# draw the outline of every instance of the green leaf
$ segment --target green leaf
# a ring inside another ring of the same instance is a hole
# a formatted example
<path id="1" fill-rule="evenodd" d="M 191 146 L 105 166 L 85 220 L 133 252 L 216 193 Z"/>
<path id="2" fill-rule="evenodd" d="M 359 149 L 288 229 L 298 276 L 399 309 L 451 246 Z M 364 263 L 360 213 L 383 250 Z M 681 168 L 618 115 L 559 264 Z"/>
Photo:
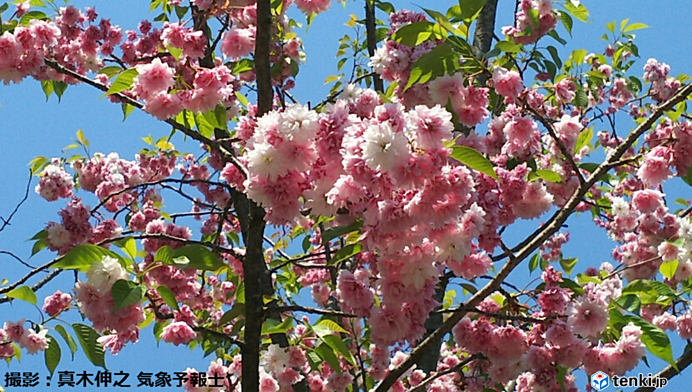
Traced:
<path id="1" fill-rule="evenodd" d="M 679 264 L 679 260 L 678 259 L 674 259 L 674 260 L 667 261 L 662 263 L 659 268 L 660 271 L 663 276 L 669 279 L 672 279 L 676 272 Z"/>
<path id="2" fill-rule="evenodd" d="M 129 90 L 132 86 L 134 79 L 138 74 L 138 71 L 134 68 L 132 68 L 127 70 L 120 73 L 114 81 L 106 93 L 108 95 L 115 94 L 127 90 Z"/>
<path id="3" fill-rule="evenodd" d="M 216 254 L 212 253 L 207 247 L 199 244 L 193 244 L 173 250 L 172 255 L 172 265 L 175 265 L 181 268 L 189 268 L 210 271 L 215 271 L 224 266 L 225 265 Z"/>
<path id="4" fill-rule="evenodd" d="M 49 343 L 48 347 L 44 352 L 44 357 L 45 363 L 52 377 L 61 359 L 61 350 L 59 345 L 57 341 L 50 335 L 46 335 L 49 339 Z"/>
<path id="5" fill-rule="evenodd" d="M 157 250 L 157 251 L 154 257 L 154 261 L 159 261 L 163 263 L 164 264 L 171 264 L 173 260 L 173 250 L 170 246 L 166 245 L 161 247 Z"/>
<path id="6" fill-rule="evenodd" d="M 471 21 L 475 19 L 478 15 L 482 9 L 486 2 L 486 0 L 459 0 L 459 5 L 461 8 L 462 13 L 462 17 L 467 21 Z"/>
<path id="7" fill-rule="evenodd" d="M 37 297 L 35 293 L 29 286 L 24 285 L 16 288 L 6 293 L 6 296 L 10 298 L 17 299 L 28 302 L 34 305 L 38 304 L 37 303 Z"/>
<path id="8" fill-rule="evenodd" d="M 692 167 L 689 167 L 687 173 L 685 176 L 681 177 L 684 182 L 689 185 L 692 186 Z"/>
<path id="9" fill-rule="evenodd" d="M 32 256 L 33 256 L 44 249 L 48 246 L 48 244 L 45 238 L 36 241 L 32 247 L 31 257 Z"/>
<path id="10" fill-rule="evenodd" d="M 538 267 L 539 263 L 540 256 L 539 253 L 535 253 L 530 260 L 528 265 L 530 273 L 531 272 L 532 272 Z"/>
<path id="11" fill-rule="evenodd" d="M 167 51 L 177 60 L 179 60 L 181 55 L 182 55 L 183 50 L 184 49 L 171 46 L 169 46 L 168 48 L 167 46 Z"/>
<path id="12" fill-rule="evenodd" d="M 269 319 L 263 324 L 261 334 L 263 335 L 267 335 L 280 333 L 284 333 L 293 327 L 293 318 L 287 316 L 282 322 L 277 321 L 279 320 L 273 319 Z"/>
<path id="13" fill-rule="evenodd" d="M 74 354 L 76 353 L 77 349 L 77 345 L 73 338 L 69 335 L 63 326 L 59 324 L 55 325 L 55 330 L 60 334 L 67 344 L 70 350 L 72 356 L 72 360 L 74 360 Z"/>
<path id="14" fill-rule="evenodd" d="M 641 308 L 641 302 L 638 296 L 633 294 L 629 294 L 627 295 L 623 295 L 613 302 L 618 306 L 623 309 L 629 312 L 638 314 Z"/>
<path id="15" fill-rule="evenodd" d="M 577 258 L 567 258 L 569 259 L 560 258 L 560 264 L 564 272 L 568 275 L 570 275 L 572 271 L 578 260 Z"/>
<path id="16" fill-rule="evenodd" d="M 53 86 L 55 94 L 58 96 L 59 102 L 61 101 L 61 98 L 66 90 L 68 85 L 64 82 L 58 81 L 53 81 Z"/>
<path id="17" fill-rule="evenodd" d="M 478 290 L 476 287 L 469 283 L 461 283 L 460 285 L 465 291 L 469 293 L 474 294 L 478 292 Z"/>
<path id="18" fill-rule="evenodd" d="M 71 324 L 76 334 L 81 346 L 90 362 L 96 366 L 99 366 L 105 369 L 105 361 L 104 348 L 97 340 L 100 336 L 94 329 L 86 325 L 78 323 Z"/>
<path id="19" fill-rule="evenodd" d="M 637 30 L 648 28 L 649 26 L 643 23 L 633 23 L 631 24 L 626 26 L 622 31 L 624 33 L 626 33 Z"/>
<path id="20" fill-rule="evenodd" d="M 327 243 L 333 239 L 345 235 L 345 234 L 357 231 L 361 228 L 363 224 L 361 220 L 357 220 L 352 223 L 348 225 L 344 226 L 339 226 L 326 230 L 322 234 L 322 239 L 323 243 Z"/>
<path id="21" fill-rule="evenodd" d="M 443 14 L 437 11 L 424 8 L 422 8 L 425 12 L 443 28 L 448 32 L 454 32 L 456 29 L 450 22 L 448 18 Z M 442 31 L 439 28 L 435 29 L 443 34 L 439 38 L 442 38 L 446 37 L 446 32 Z"/>
<path id="22" fill-rule="evenodd" d="M 560 37 L 556 30 L 551 30 L 546 34 L 551 37 L 561 44 L 564 45 L 566 45 L 567 41 Z"/>
<path id="23" fill-rule="evenodd" d="M 175 295 L 171 289 L 165 286 L 161 285 L 156 288 L 157 292 L 168 306 L 172 309 L 177 311 L 179 308 Z"/>
<path id="24" fill-rule="evenodd" d="M 61 260 L 51 266 L 53 268 L 63 269 L 68 270 L 73 269 L 85 272 L 92 266 L 94 262 L 102 260 L 104 256 L 112 257 L 118 260 L 123 266 L 127 265 L 121 256 L 114 252 L 99 246 L 90 244 L 85 244 L 83 245 L 79 245 L 73 248 L 64 255 Z"/>
<path id="25" fill-rule="evenodd" d="M 500 180 L 494 170 L 494 166 L 491 161 L 486 158 L 473 148 L 465 146 L 454 146 L 450 155 L 453 158 L 471 168 L 492 177 L 497 180 Z"/>
<path id="26" fill-rule="evenodd" d="M 519 53 L 523 50 L 521 46 L 509 41 L 499 41 L 495 46 L 496 49 L 498 49 L 503 52 L 508 53 Z"/>
<path id="27" fill-rule="evenodd" d="M 383 11 L 387 14 L 390 14 L 395 12 L 395 8 L 394 7 L 390 2 L 386 2 L 376 1 L 375 3 L 375 7 L 376 7 Z"/>
<path id="28" fill-rule="evenodd" d="M 341 374 L 341 370 L 338 358 L 336 356 L 332 347 L 325 343 L 322 343 L 314 349 L 319 354 L 322 359 L 324 359 L 337 374 Z"/>
<path id="29" fill-rule="evenodd" d="M 361 252 L 362 250 L 362 245 L 358 244 L 351 244 L 345 246 L 340 249 L 335 253 L 330 261 L 330 266 L 340 262 Z"/>
<path id="30" fill-rule="evenodd" d="M 587 107 L 588 103 L 588 97 L 584 91 L 581 87 L 577 89 L 575 96 L 574 102 L 575 106 L 584 108 Z"/>
<path id="31" fill-rule="evenodd" d="M 137 247 L 135 239 L 131 237 L 127 237 L 113 242 L 113 244 L 124 251 L 130 258 L 135 259 L 137 255 Z"/>
<path id="32" fill-rule="evenodd" d="M 570 35 L 571 36 L 573 24 L 573 20 L 571 16 L 566 12 L 564 12 L 560 11 L 560 17 L 563 24 L 565 28 Z"/>
<path id="33" fill-rule="evenodd" d="M 245 304 L 241 303 L 235 303 L 232 308 L 223 314 L 219 322 L 219 326 L 224 326 L 232 321 L 241 315 L 245 313 Z"/>
<path id="34" fill-rule="evenodd" d="M 589 145 L 593 137 L 593 128 L 591 127 L 585 130 L 584 130 L 579 134 L 573 150 L 573 154 L 577 154 L 582 148 Z"/>
<path id="35" fill-rule="evenodd" d="M 412 65 L 410 76 L 407 84 L 404 89 L 405 91 L 415 84 L 424 83 L 443 75 L 448 74 L 453 74 L 458 65 L 459 56 L 452 49 L 448 40 L 436 46 L 429 52 L 423 55 L 417 60 Z"/>
<path id="36" fill-rule="evenodd" d="M 557 67 L 558 68 L 562 68 L 562 62 L 559 56 L 557 48 L 553 46 L 548 46 L 547 49 L 551 56 Z"/>
<path id="37" fill-rule="evenodd" d="M 576 6 L 572 2 L 567 1 L 564 6 L 567 11 L 570 15 L 583 22 L 588 22 L 589 12 L 583 4 Z"/>
<path id="38" fill-rule="evenodd" d="M 250 71 L 254 69 L 254 60 L 248 59 L 242 59 L 234 63 L 232 63 L 232 73 L 235 75 L 245 72 Z"/>
<path id="39" fill-rule="evenodd" d="M 549 182 L 556 183 L 561 183 L 562 180 L 559 174 L 551 170 L 544 169 L 542 170 L 538 170 L 534 172 L 529 172 L 528 180 L 531 181 L 538 179 L 542 179 Z"/>
<path id="40" fill-rule="evenodd" d="M 651 324 L 640 317 L 629 315 L 622 316 L 626 324 L 627 323 L 631 322 L 635 325 L 639 326 L 642 330 L 641 340 L 652 354 L 665 361 L 676 369 L 677 369 L 677 365 L 673 356 L 672 346 L 666 333 L 660 328 Z M 611 311 L 611 317 L 614 312 L 620 312 L 616 310 Z"/>
<path id="41" fill-rule="evenodd" d="M 216 120 L 218 128 L 225 130 L 227 130 L 228 126 L 227 112 L 225 106 L 222 104 L 217 104 L 213 112 L 213 114 Z"/>
<path id="42" fill-rule="evenodd" d="M 200 133 L 201 134 L 206 137 L 212 137 L 214 132 L 214 127 L 203 114 L 195 114 L 194 116 L 197 127 Z"/>
<path id="43" fill-rule="evenodd" d="M 155 322 L 153 329 L 153 333 L 157 341 L 157 345 L 160 342 L 161 336 L 163 329 L 166 325 L 163 323 Z"/>
<path id="44" fill-rule="evenodd" d="M 111 291 L 112 297 L 114 301 L 114 312 L 140 302 L 144 296 L 146 291 L 145 287 L 134 282 L 121 279 L 113 284 Z"/>
<path id="45" fill-rule="evenodd" d="M 115 75 L 123 71 L 122 67 L 116 66 L 106 66 L 98 71 L 98 74 L 103 74 L 110 78 Z"/>
<path id="46" fill-rule="evenodd" d="M 606 28 L 612 33 L 614 33 L 616 24 L 616 21 L 614 20 L 606 24 Z"/>
<path id="47" fill-rule="evenodd" d="M 413 47 L 419 45 L 424 42 L 430 40 L 435 40 L 444 38 L 446 35 L 442 29 L 435 23 L 427 21 L 421 21 L 406 25 L 400 28 L 392 35 L 391 40 L 404 45 Z"/>
<path id="48" fill-rule="evenodd" d="M 123 122 L 126 120 L 129 115 L 133 112 L 134 108 L 135 107 L 129 104 L 123 103 L 122 102 L 121 107 L 123 114 Z"/>
<path id="49" fill-rule="evenodd" d="M 330 334 L 333 332 L 344 333 L 349 333 L 338 324 L 332 320 L 324 318 L 326 319 L 322 319 L 318 322 L 312 327 L 316 334 L 319 336 Z"/>
<path id="50" fill-rule="evenodd" d="M 349 350 L 348 347 L 342 339 L 336 335 L 331 334 L 320 337 L 322 340 L 337 352 L 341 354 L 351 365 L 356 365 L 355 359 L 353 355 Z"/>
<path id="51" fill-rule="evenodd" d="M 32 20 L 36 19 L 41 20 L 49 20 L 49 19 L 44 12 L 38 11 L 29 11 L 20 18 L 19 24 L 25 26 L 29 25 L 31 21 Z"/>
<path id="52" fill-rule="evenodd" d="M 50 96 L 54 91 L 53 81 L 41 81 L 41 83 L 42 89 L 46 97 L 46 102 L 48 101 Z"/>

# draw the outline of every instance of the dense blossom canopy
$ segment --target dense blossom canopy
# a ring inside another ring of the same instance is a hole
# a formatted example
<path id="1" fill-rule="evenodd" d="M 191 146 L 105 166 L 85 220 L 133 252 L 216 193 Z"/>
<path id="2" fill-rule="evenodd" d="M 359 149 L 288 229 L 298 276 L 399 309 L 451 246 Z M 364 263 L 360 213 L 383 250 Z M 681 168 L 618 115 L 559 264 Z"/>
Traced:
<path id="1" fill-rule="evenodd" d="M 577 391 L 577 371 L 625 375 L 649 352 L 674 365 L 670 338 L 692 339 L 692 311 L 687 303 L 692 278 L 692 227 L 687 210 L 670 210 L 662 186 L 674 176 L 690 181 L 692 123 L 683 115 L 690 86 L 671 76 L 669 65 L 650 58 L 641 69 L 631 68 L 638 51 L 630 32 L 642 26 L 625 22 L 603 54 L 576 50 L 564 62 L 553 45 L 532 45 L 560 40 L 558 21 L 571 33 L 573 18 L 584 19 L 589 12 L 575 1 L 521 0 L 512 26 L 502 27 L 503 37 L 489 52 L 478 54 L 469 27 L 481 28 L 485 2 L 462 0 L 445 14 L 394 9 L 388 2 L 369 2 L 367 20 L 357 21 L 379 45 L 362 61 L 368 43 L 354 45 L 354 77 L 317 106 L 301 105 L 290 93 L 305 53 L 287 11 L 294 5 L 311 19 L 330 8 L 331 0 L 153 1 L 163 12 L 155 23 L 144 19 L 136 30 L 124 31 L 91 8 L 56 7 L 53 18 L 20 2 L 0 33 L 0 78 L 6 85 L 34 78 L 46 92 L 61 95 L 70 84 L 86 83 L 102 91 L 127 114 L 137 107 L 201 144 L 198 154 L 184 154 L 163 138 L 128 161 L 114 152 L 33 161 L 39 181 L 35 192 L 49 202 L 63 201 L 66 207 L 34 237 L 34 253 L 47 249 L 58 257 L 40 269 L 80 271 L 75 285 L 44 297 L 45 323 L 6 320 L 0 332 L 0 359 L 45 351 L 49 370 L 55 370 L 53 317 L 77 309 L 90 325 L 74 324 L 75 333 L 94 337 L 83 349 L 116 354 L 139 341 L 140 330 L 152 323 L 157 339 L 176 345 L 200 346 L 217 356 L 205 374 L 220 377 L 223 387 L 199 387 L 190 375 L 184 386 L 189 391 L 257 389 L 263 392 L 375 390 L 486 391 L 514 385 L 517 391 Z M 562 255 L 571 233 L 560 228 L 570 215 L 587 212 L 613 241 L 612 260 L 573 276 L 576 259 Z M 520 290 L 506 276 L 524 260 L 531 271 L 541 268 L 540 280 Z M 504 243 L 503 233 L 508 226 L 530 227 L 527 221 L 542 223 L 515 248 Z M 29 299 L 40 286 L 22 286 L 26 279 L 0 289 L 5 298 Z M 181 197 L 192 204 L 191 211 L 168 212 L 164 201 Z M 387 28 L 373 31 L 375 6 L 388 13 Z M 615 129 L 614 117 L 629 117 L 635 128 L 629 133 Z M 298 293 L 311 293 L 314 307 L 294 302 Z M 462 284 L 464 297 L 452 298 L 451 282 Z M 598 120 L 608 120 L 613 129 L 595 131 Z"/>

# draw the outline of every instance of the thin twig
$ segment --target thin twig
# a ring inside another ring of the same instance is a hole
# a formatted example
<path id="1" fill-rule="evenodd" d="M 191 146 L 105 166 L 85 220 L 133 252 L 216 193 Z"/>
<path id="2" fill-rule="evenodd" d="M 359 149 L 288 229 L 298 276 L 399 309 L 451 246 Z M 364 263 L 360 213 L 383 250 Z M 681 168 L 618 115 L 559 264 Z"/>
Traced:
<path id="1" fill-rule="evenodd" d="M 586 182 L 582 175 L 580 170 L 573 158 L 572 153 L 568 151 L 566 147 L 562 141 L 558 136 L 554 127 L 548 120 L 530 105 L 526 104 L 525 108 L 533 114 L 536 119 L 546 128 L 549 134 L 558 147 L 561 152 L 577 176 L 579 181 L 582 185 Z"/>
<path id="2" fill-rule="evenodd" d="M 0 250 L 0 254 L 5 254 L 12 257 L 13 258 L 26 267 L 34 269 L 35 267 L 29 264 L 25 261 L 10 251 Z"/>
<path id="3" fill-rule="evenodd" d="M 0 221 L 2 221 L 2 225 L 0 227 L 0 233 L 10 224 L 10 222 L 19 209 L 24 203 L 28 198 L 32 177 L 33 174 L 30 169 L 29 174 L 29 179 L 26 188 L 24 196 L 20 202 L 16 206 L 7 219 L 0 217 Z"/>
<path id="4" fill-rule="evenodd" d="M 358 318 L 358 316 L 353 314 L 338 311 L 321 309 L 309 307 L 300 306 L 296 305 L 290 306 L 279 306 L 271 310 L 283 312 L 300 312 L 314 314 L 325 315 L 339 317 L 354 318 Z"/>
<path id="5" fill-rule="evenodd" d="M 475 354 L 468 357 L 456 365 L 444 371 L 436 373 L 436 374 L 427 378 L 414 388 L 408 392 L 421 392 L 425 390 L 425 387 L 437 379 L 446 375 L 460 371 L 463 367 L 472 361 L 483 357 L 479 354 Z"/>

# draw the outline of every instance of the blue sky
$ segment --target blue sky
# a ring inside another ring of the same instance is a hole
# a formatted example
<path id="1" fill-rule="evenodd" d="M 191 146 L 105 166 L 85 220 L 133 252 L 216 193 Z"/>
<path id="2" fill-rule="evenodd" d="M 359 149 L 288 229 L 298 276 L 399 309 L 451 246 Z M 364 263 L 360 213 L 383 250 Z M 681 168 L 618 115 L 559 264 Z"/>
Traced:
<path id="1" fill-rule="evenodd" d="M 27 163 L 36 156 L 62 156 L 61 148 L 71 143 L 77 130 L 81 128 L 92 143 L 92 152 L 117 152 L 126 159 L 132 159 L 137 151 L 145 145 L 140 139 L 150 133 L 157 137 L 167 136 L 171 128 L 136 110 L 124 123 L 120 107 L 100 98 L 101 93 L 86 86 L 71 86 L 59 104 L 54 96 L 47 102 L 38 82 L 26 80 L 22 85 L 0 86 L 0 181 L 3 191 L 0 201 L 0 216 L 6 217 L 22 197 L 28 178 Z M 654 57 L 671 65 L 671 74 L 692 73 L 690 68 L 692 47 L 688 17 L 692 14 L 692 2 L 681 0 L 643 1 L 592 0 L 583 2 L 591 12 L 591 24 L 575 22 L 574 39 L 560 53 L 567 54 L 573 49 L 582 47 L 594 52 L 602 51 L 607 42 L 599 40 L 608 21 L 628 18 L 633 22 L 645 22 L 651 28 L 637 32 L 637 42 L 642 58 L 632 69 L 639 73 L 647 58 Z M 300 102 L 319 102 L 328 94 L 328 87 L 323 84 L 325 77 L 337 73 L 334 57 L 338 46 L 337 40 L 344 34 L 352 34 L 351 29 L 343 25 L 351 13 L 363 16 L 362 1 L 348 1 L 346 10 L 335 1 L 330 11 L 317 17 L 307 34 L 300 32 L 308 55 L 307 62 L 301 69 L 294 94 Z M 192 367 L 206 370 L 211 357 L 203 359 L 201 349 L 191 352 L 187 348 L 170 346 L 164 343 L 158 349 L 150 327 L 141 332 L 140 344 L 127 346 L 118 356 L 107 355 L 106 362 L 110 370 L 131 373 L 130 385 L 137 386 L 136 376 L 140 371 L 156 373 L 162 371 L 170 373 Z M 43 228 L 47 221 L 57 220 L 57 211 L 64 206 L 63 202 L 46 203 L 33 192 L 34 178 L 29 198 L 7 229 L 0 234 L 0 250 L 10 250 L 26 258 L 30 255 L 31 244 L 25 240 Z M 613 245 L 602 231 L 591 224 L 588 215 L 569 221 L 572 241 L 565 247 L 565 254 L 581 259 L 575 271 L 609 260 Z M 79 7 L 95 6 L 101 16 L 108 17 L 125 29 L 134 29 L 141 19 L 154 19 L 147 1 L 124 0 L 116 1 L 78 1 L 69 2 Z M 24 355 L 21 364 L 14 362 L 11 367 L 0 370 L 0 385 L 4 385 L 4 372 L 39 371 L 42 386 L 37 390 L 64 390 L 56 387 L 56 377 L 48 388 L 45 383 L 48 375 L 41 354 L 33 356 Z M 57 370 L 95 373 L 98 369 L 91 365 L 80 349 L 72 363 L 66 347 L 61 340 L 63 359 Z M 39 319 L 38 310 L 25 303 L 2 304 L 0 322 L 22 318 Z M 29 269 L 0 254 L 0 277 L 13 281 L 26 273 Z M 391 1 L 398 8 L 431 8 L 444 11 L 456 1 L 419 0 L 415 1 Z M 39 301 L 56 290 L 68 291 L 75 283 L 72 273 L 65 273 L 38 293 Z M 511 23 L 514 1 L 500 0 L 498 27 Z M 689 189 L 681 182 L 665 191 L 673 198 L 689 196 Z M 527 279 L 527 268 L 522 265 L 510 278 L 521 285 L 537 275 Z M 185 143 L 177 135 L 173 141 L 177 147 L 190 152 L 199 151 L 196 143 Z M 519 241 L 527 228 L 523 226 L 508 233 L 507 242 L 511 244 Z M 28 261 L 38 266 L 54 256 L 45 250 Z M 664 364 L 649 355 L 650 370 L 640 366 L 642 372 L 658 371 Z M 685 390 L 683 381 L 688 375 L 675 379 L 667 388 L 672 391 Z M 675 344 L 675 356 L 681 353 L 683 345 Z M 73 311 L 71 321 L 78 321 L 79 316 Z M 303 21 L 302 15 L 293 14 L 298 21 Z M 530 222 L 527 226 L 533 227 L 539 222 Z"/>

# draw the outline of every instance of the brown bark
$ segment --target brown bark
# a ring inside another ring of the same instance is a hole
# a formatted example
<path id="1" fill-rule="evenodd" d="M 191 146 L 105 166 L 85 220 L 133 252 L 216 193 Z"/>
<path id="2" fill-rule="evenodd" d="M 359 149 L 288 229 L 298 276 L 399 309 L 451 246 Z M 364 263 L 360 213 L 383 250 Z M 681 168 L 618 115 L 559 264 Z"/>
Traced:
<path id="1" fill-rule="evenodd" d="M 366 22 L 366 28 L 368 51 L 370 57 L 374 56 L 377 44 L 376 29 L 376 22 L 374 1 L 370 0 L 365 0 Z M 376 91 L 381 93 L 384 92 L 383 80 L 377 74 L 373 74 L 373 84 Z"/>

